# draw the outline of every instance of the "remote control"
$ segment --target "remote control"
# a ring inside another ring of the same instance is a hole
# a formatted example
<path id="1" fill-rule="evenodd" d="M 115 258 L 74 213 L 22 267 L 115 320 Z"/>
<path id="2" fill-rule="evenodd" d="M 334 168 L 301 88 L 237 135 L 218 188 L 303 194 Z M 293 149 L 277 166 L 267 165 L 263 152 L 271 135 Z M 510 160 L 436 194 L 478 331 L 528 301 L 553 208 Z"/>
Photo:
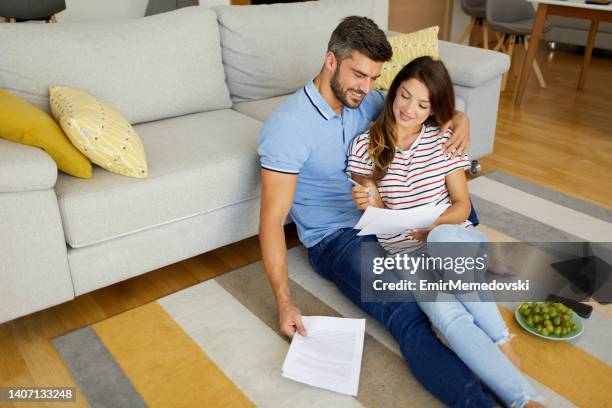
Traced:
<path id="1" fill-rule="evenodd" d="M 559 303 L 571 308 L 574 311 L 580 316 L 586 319 L 590 317 L 593 307 L 589 305 L 579 302 L 575 300 L 552 294 L 550 294 L 547 299 L 547 301 Z"/>

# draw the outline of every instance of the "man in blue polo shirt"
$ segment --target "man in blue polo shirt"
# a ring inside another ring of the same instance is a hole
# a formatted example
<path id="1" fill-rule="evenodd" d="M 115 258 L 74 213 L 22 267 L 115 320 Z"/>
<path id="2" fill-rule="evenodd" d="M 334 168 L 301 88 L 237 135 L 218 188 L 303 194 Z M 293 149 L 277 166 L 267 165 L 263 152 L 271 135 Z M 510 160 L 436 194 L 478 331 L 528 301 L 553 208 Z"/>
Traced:
<path id="1" fill-rule="evenodd" d="M 384 62 L 391 58 L 392 51 L 385 35 L 372 20 L 364 17 L 348 17 L 333 31 L 322 70 L 315 79 L 287 99 L 268 119 L 261 130 L 258 150 L 261 162 L 262 186 L 260 236 L 264 264 L 278 307 L 280 332 L 292 338 L 296 331 L 307 335 L 302 323 L 300 310 L 292 303 L 288 283 L 287 256 L 283 225 L 289 212 L 296 225 L 301 242 L 308 248 L 310 261 L 317 272 L 335 283 L 345 296 L 387 327 L 399 343 L 402 352 L 416 378 L 441 401 L 450 406 L 495 406 L 494 401 L 484 391 L 474 375 L 457 356 L 440 342 L 434 333 L 428 320 L 415 302 L 361 302 L 361 244 L 367 242 L 377 246 L 376 236 L 358 236 L 353 228 L 362 214 L 352 201 L 352 187 L 345 174 L 348 147 L 354 137 L 366 130 L 368 126 L 383 110 L 384 94 L 372 89 Z M 455 132 L 446 149 L 461 155 L 468 149 L 468 119 L 459 111 L 452 122 Z"/>

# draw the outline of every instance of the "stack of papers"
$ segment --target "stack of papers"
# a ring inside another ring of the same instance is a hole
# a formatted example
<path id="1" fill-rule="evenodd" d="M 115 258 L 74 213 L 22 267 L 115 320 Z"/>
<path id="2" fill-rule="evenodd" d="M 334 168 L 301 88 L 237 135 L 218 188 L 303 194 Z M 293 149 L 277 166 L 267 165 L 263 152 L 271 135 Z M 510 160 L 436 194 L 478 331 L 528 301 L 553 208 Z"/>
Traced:
<path id="1" fill-rule="evenodd" d="M 303 316 L 302 320 L 307 332 L 306 338 L 297 332 L 293 338 L 282 369 L 282 376 L 309 385 L 334 391 L 339 393 L 357 396 L 363 348 L 365 327 L 365 319 L 356 319 L 316 316 Z"/>
<path id="2" fill-rule="evenodd" d="M 361 230 L 357 235 L 370 235 L 399 234 L 411 229 L 428 227 L 450 206 L 445 204 L 443 205 L 418 207 L 413 209 L 397 210 L 384 209 L 373 207 L 368 207 L 354 228 Z"/>

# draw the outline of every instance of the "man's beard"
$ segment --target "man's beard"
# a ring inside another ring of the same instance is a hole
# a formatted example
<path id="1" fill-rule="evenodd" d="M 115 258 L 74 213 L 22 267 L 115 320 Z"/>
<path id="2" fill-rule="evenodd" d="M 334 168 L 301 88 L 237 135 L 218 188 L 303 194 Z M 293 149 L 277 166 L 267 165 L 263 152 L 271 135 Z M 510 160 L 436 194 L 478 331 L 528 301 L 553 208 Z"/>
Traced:
<path id="1" fill-rule="evenodd" d="M 343 89 L 341 84 L 339 81 L 339 66 L 332 76 L 330 85 L 333 92 L 337 99 L 340 100 L 343 105 L 348 107 L 354 109 L 358 108 L 363 100 L 363 97 L 358 103 L 353 103 L 349 101 L 348 94 L 351 91 L 363 95 L 363 92 L 356 89 L 352 89 L 350 88 L 346 90 Z"/>

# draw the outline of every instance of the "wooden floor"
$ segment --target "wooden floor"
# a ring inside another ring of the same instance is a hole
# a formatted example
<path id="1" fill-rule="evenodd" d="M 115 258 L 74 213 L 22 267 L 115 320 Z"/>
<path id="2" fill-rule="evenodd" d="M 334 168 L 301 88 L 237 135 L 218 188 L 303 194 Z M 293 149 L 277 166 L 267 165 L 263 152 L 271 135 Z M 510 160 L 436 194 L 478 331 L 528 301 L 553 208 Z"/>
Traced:
<path id="1" fill-rule="evenodd" d="M 608 208 L 612 208 L 612 86 L 612 57 L 594 55 L 585 90 L 581 92 L 575 90 L 581 63 L 581 55 L 575 52 L 559 51 L 549 53 L 546 46 L 542 45 L 538 57 L 549 89 L 540 89 L 535 78 L 531 78 L 522 106 L 517 109 L 512 102 L 515 78 L 511 77 L 506 92 L 502 95 L 494 154 L 481 160 L 484 173 L 501 170 Z M 74 386 L 74 382 L 51 344 L 52 338 L 154 300 L 173 292 L 260 259 L 259 245 L 256 238 L 251 238 L 82 296 L 70 302 L 0 325 L 0 386 Z M 289 246 L 297 245 L 295 230 L 288 229 Z M 86 406 L 83 396 L 79 394 L 76 406 Z M 19 408 L 33 405 L 17 404 Z M 56 408 L 62 404 L 51 404 Z"/>
<path id="2" fill-rule="evenodd" d="M 561 50 L 556 52 L 549 51 L 547 45 L 541 44 L 538 57 L 547 85 L 546 89 L 540 88 L 536 78 L 532 73 L 521 107 L 513 105 L 514 91 L 518 78 L 510 76 L 506 92 L 502 93 L 493 155 L 481 160 L 484 172 L 501 170 L 608 208 L 612 207 L 612 53 L 601 53 L 593 58 L 588 74 L 585 88 L 582 92 L 576 89 L 583 56 L 576 51 Z"/>

